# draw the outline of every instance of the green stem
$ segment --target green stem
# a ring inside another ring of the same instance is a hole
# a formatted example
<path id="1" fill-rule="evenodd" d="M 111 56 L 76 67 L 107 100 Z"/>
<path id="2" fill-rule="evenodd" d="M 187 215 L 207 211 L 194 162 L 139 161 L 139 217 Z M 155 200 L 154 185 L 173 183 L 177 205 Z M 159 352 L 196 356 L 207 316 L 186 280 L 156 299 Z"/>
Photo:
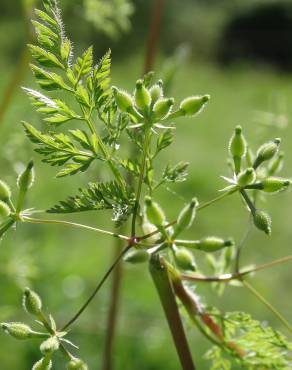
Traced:
<path id="1" fill-rule="evenodd" d="M 174 342 L 183 370 L 195 370 L 195 366 L 193 362 L 187 339 L 185 333 L 177 304 L 168 272 L 166 267 L 161 264 L 159 255 L 154 255 L 150 261 L 150 265 L 149 266 L 151 275 L 153 280 L 166 316 L 168 323 L 169 327 L 171 331 Z"/>
<path id="2" fill-rule="evenodd" d="M 291 334 L 292 332 L 292 327 L 289 323 L 277 309 L 268 301 L 252 286 L 246 281 L 244 280 L 242 280 L 243 285 L 260 301 L 271 311 L 288 330 Z"/>
<path id="3" fill-rule="evenodd" d="M 149 146 L 151 137 L 151 131 L 148 129 L 145 134 L 146 136 L 144 143 L 143 150 L 139 180 L 138 179 L 137 191 L 135 199 L 135 203 L 133 212 L 131 233 L 132 237 L 135 236 L 136 230 L 136 220 L 139 207 L 140 200 L 142 189 L 146 164 L 148 151 Z"/>
<path id="4" fill-rule="evenodd" d="M 61 330 L 62 331 L 66 330 L 66 329 L 74 323 L 81 315 L 92 301 L 95 297 L 107 279 L 118 264 L 123 257 L 132 247 L 132 245 L 128 245 L 130 246 L 125 247 L 111 266 L 107 271 L 90 296 L 87 300 L 73 317 L 65 324 Z"/>
<path id="5" fill-rule="evenodd" d="M 231 274 L 225 274 L 218 276 L 209 276 L 190 274 L 183 274 L 181 275 L 183 280 L 193 281 L 200 282 L 204 282 L 208 283 L 213 282 L 219 282 L 226 283 L 232 280 L 238 280 L 247 275 L 266 269 L 270 268 L 274 266 L 278 265 L 292 261 L 292 256 L 288 256 L 281 258 L 268 263 L 256 266 L 247 270 L 242 271 Z"/>
<path id="6" fill-rule="evenodd" d="M 111 236 L 119 239 L 128 241 L 129 239 L 127 236 L 119 234 L 105 230 L 77 223 L 67 221 L 59 220 L 38 219 L 25 216 L 22 216 L 21 219 L 23 222 L 37 224 L 48 224 L 59 225 L 69 227 L 73 227 L 87 230 L 102 234 Z"/>

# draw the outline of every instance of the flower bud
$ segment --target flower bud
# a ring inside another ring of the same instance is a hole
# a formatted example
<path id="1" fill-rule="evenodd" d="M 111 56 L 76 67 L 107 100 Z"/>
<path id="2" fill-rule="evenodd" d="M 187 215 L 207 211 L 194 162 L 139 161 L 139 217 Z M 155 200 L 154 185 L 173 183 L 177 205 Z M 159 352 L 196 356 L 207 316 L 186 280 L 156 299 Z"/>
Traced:
<path id="1" fill-rule="evenodd" d="M 30 161 L 26 169 L 18 176 L 17 183 L 18 186 L 21 191 L 25 192 L 33 185 L 35 174 L 34 176 L 34 171 L 33 167 L 34 165 L 33 161 Z"/>
<path id="2" fill-rule="evenodd" d="M 158 203 L 152 201 L 151 197 L 147 196 L 145 198 L 145 213 L 149 222 L 156 226 L 161 226 L 164 224 L 165 218 L 164 212 L 158 204 Z"/>
<path id="3" fill-rule="evenodd" d="M 210 99 L 210 95 L 205 95 L 201 96 L 194 96 L 188 97 L 183 100 L 180 105 L 180 110 L 185 114 L 183 115 L 192 116 L 198 113 L 204 108 L 206 104 Z"/>
<path id="4" fill-rule="evenodd" d="M 145 110 L 150 106 L 151 102 L 151 96 L 149 91 L 144 85 L 142 80 L 138 80 L 136 83 L 136 88 L 134 93 L 135 103 L 137 108 L 143 111 Z"/>
<path id="5" fill-rule="evenodd" d="M 59 341 L 57 337 L 55 336 L 53 336 L 49 338 L 48 339 L 41 343 L 40 347 L 40 351 L 45 355 L 50 354 L 58 350 L 59 348 Z"/>
<path id="6" fill-rule="evenodd" d="M 22 340 L 28 339 L 32 337 L 33 333 L 33 332 L 29 326 L 25 324 L 16 322 L 12 322 L 10 323 L 1 323 L 1 326 L 5 333 L 17 339 Z"/>
<path id="7" fill-rule="evenodd" d="M 258 149 L 256 159 L 255 159 L 253 167 L 256 169 L 261 163 L 270 159 L 275 156 L 275 155 L 278 151 L 280 143 L 281 143 L 281 139 L 278 138 L 274 139 L 274 140 L 264 144 Z"/>
<path id="8" fill-rule="evenodd" d="M 242 130 L 241 126 L 236 126 L 234 133 L 230 140 L 229 145 L 229 150 L 230 154 L 233 158 L 235 167 L 235 173 L 237 174 L 240 170 L 241 162 L 241 158 L 245 156 L 247 148 L 247 144 L 245 139 L 243 135 L 242 134 Z"/>
<path id="9" fill-rule="evenodd" d="M 272 193 L 280 191 L 285 189 L 291 184 L 290 180 L 278 177 L 268 177 L 261 182 L 262 186 L 262 190 L 266 192 Z"/>
<path id="10" fill-rule="evenodd" d="M 0 221 L 6 218 L 10 215 L 11 211 L 8 205 L 2 201 L 0 199 Z"/>
<path id="11" fill-rule="evenodd" d="M 52 368 L 52 361 L 49 359 L 44 357 L 42 359 L 35 363 L 32 369 L 33 370 L 51 370 Z"/>
<path id="12" fill-rule="evenodd" d="M 152 86 L 149 91 L 150 92 L 151 100 L 152 104 L 155 104 L 159 99 L 163 97 L 163 92 L 162 87 L 158 84 L 156 84 Z"/>
<path id="13" fill-rule="evenodd" d="M 201 239 L 195 248 L 209 253 L 215 252 L 224 248 L 228 247 L 232 247 L 234 244 L 232 240 L 225 240 L 221 238 L 217 237 L 208 237 Z"/>
<path id="14" fill-rule="evenodd" d="M 177 220 L 177 224 L 174 230 L 173 239 L 183 231 L 191 226 L 194 220 L 196 212 L 196 207 L 198 206 L 198 202 L 196 198 L 193 198 L 191 202 L 185 207 L 182 210 L 179 215 Z"/>
<path id="15" fill-rule="evenodd" d="M 142 263 L 148 261 L 149 257 L 149 253 L 145 250 L 141 250 L 141 249 L 139 250 L 133 250 L 128 253 L 124 258 L 124 261 L 127 262 L 135 264 Z"/>
<path id="16" fill-rule="evenodd" d="M 254 169 L 251 167 L 252 168 L 247 168 L 247 169 L 239 173 L 238 177 L 237 178 L 237 184 L 241 186 L 245 186 L 254 182 L 256 178 L 256 174 Z"/>
<path id="17" fill-rule="evenodd" d="M 42 309 L 42 302 L 38 294 L 32 291 L 28 288 L 26 288 L 24 292 L 23 299 L 23 306 L 27 312 L 35 316 L 38 316 Z"/>
<path id="18" fill-rule="evenodd" d="M 113 90 L 115 101 L 120 111 L 125 112 L 129 112 L 131 109 L 133 105 L 133 101 L 131 95 L 126 92 L 115 87 L 112 87 Z"/>
<path id="19" fill-rule="evenodd" d="M 3 181 L 0 180 L 0 200 L 7 202 L 11 197 L 11 190 L 9 186 Z"/>
<path id="20" fill-rule="evenodd" d="M 183 270 L 188 270 L 195 271 L 196 269 L 196 265 L 194 257 L 190 251 L 189 251 L 185 248 L 176 248 L 174 251 L 174 256 L 177 266 Z"/>
<path id="21" fill-rule="evenodd" d="M 153 109 L 154 117 L 157 121 L 158 120 L 166 118 L 171 111 L 172 107 L 174 103 L 174 99 L 172 98 L 162 98 L 155 103 Z"/>
<path id="22" fill-rule="evenodd" d="M 273 175 L 281 171 L 282 167 L 283 167 L 284 157 L 284 152 L 280 152 L 277 156 L 275 156 L 269 164 L 268 169 L 268 173 L 269 175 Z"/>
<path id="23" fill-rule="evenodd" d="M 258 229 L 263 231 L 268 235 L 272 234 L 271 233 L 271 224 L 272 222 L 270 217 L 265 211 L 257 210 L 256 210 L 253 215 L 253 218 L 254 224 Z"/>
<path id="24" fill-rule="evenodd" d="M 88 368 L 87 364 L 82 361 L 81 359 L 75 358 L 74 357 L 67 365 L 67 370 L 88 370 Z"/>

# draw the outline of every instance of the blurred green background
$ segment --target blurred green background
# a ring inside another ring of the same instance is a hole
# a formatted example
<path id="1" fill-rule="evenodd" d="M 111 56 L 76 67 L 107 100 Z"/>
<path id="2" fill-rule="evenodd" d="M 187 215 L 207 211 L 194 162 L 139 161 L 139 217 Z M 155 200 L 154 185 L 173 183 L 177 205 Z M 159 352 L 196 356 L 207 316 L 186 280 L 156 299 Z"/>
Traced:
<path id="1" fill-rule="evenodd" d="M 175 163 L 181 160 L 191 161 L 189 181 L 170 187 L 179 197 L 165 190 L 159 192 L 159 199 L 167 211 L 169 220 L 173 219 L 186 200 L 195 195 L 201 202 L 213 198 L 224 185 L 219 175 L 228 175 L 226 161 L 228 142 L 235 125 L 241 124 L 253 150 L 264 141 L 278 136 L 283 138 L 282 148 L 287 154 L 283 176 L 291 177 L 292 153 L 291 149 L 292 135 L 290 120 L 292 112 L 292 76 L 288 71 L 254 59 L 240 59 L 226 67 L 217 61 L 225 29 L 230 21 L 239 14 L 258 6 L 271 5 L 272 1 L 215 1 L 167 0 L 165 8 L 155 69 L 158 77 L 166 75 L 174 65 L 176 71 L 170 93 L 178 100 L 192 94 L 209 93 L 213 99 L 200 117 L 178 122 L 175 144 L 161 156 L 165 162 Z M 111 261 L 113 252 L 111 239 L 84 232 L 57 227 L 19 225 L 16 232 L 10 232 L 0 243 L 0 321 L 31 320 L 21 310 L 21 289 L 28 284 L 40 293 L 47 308 L 61 324 L 72 315 L 88 295 Z M 117 338 L 115 345 L 115 369 L 176 370 L 179 365 L 173 344 L 146 266 L 128 266 L 124 268 Z M 142 73 L 152 5 L 152 1 L 136 0 L 123 13 L 113 14 L 107 29 L 103 29 L 86 3 L 80 0 L 60 0 L 67 31 L 74 41 L 76 52 L 91 44 L 95 46 L 96 58 L 100 57 L 110 46 L 113 51 L 112 83 L 132 91 L 135 81 Z M 32 156 L 36 162 L 36 183 L 29 197 L 29 207 L 46 209 L 88 182 L 97 180 L 101 170 L 98 165 L 86 174 L 63 179 L 55 179 L 55 170 L 42 163 L 25 136 L 20 124 L 21 120 L 42 123 L 31 107 L 27 98 L 18 87 L 0 124 L 0 158 L 1 178 L 13 185 L 20 169 Z M 267 198 L 269 202 L 260 204 L 273 216 L 273 233 L 269 238 L 254 229 L 244 248 L 243 262 L 247 264 L 268 262 L 291 253 L 291 191 Z M 21 1 L 0 0 L 0 99 L 4 99 L 14 75 L 27 39 L 27 25 Z M 101 369 L 101 365 L 110 283 L 106 285 L 95 300 L 73 328 L 70 338 L 80 346 L 80 356 L 86 360 L 92 369 Z M 197 238 L 208 235 L 233 236 L 238 242 L 246 227 L 249 216 L 236 195 L 201 213 L 187 236 Z M 228 287 L 221 297 L 211 287 L 198 285 L 196 290 L 207 305 L 214 305 L 225 311 L 246 310 L 259 320 L 266 321 L 286 334 L 285 330 L 273 315 L 243 288 Z M 259 273 L 251 282 L 280 310 L 288 320 L 292 320 L 291 285 L 291 266 L 285 265 Z M 33 342 L 17 342 L 1 333 L 0 370 L 27 370 L 39 357 L 38 344 Z M 198 369 L 209 369 L 209 363 L 202 358 L 209 345 L 194 328 L 187 324 L 188 333 Z M 96 213 L 71 216 L 67 218 L 99 227 L 109 228 L 109 215 Z M 183 42 L 188 58 L 179 59 L 171 57 Z M 34 86 L 29 69 L 17 85 Z M 60 355 L 54 369 L 63 369 L 65 365 Z"/>

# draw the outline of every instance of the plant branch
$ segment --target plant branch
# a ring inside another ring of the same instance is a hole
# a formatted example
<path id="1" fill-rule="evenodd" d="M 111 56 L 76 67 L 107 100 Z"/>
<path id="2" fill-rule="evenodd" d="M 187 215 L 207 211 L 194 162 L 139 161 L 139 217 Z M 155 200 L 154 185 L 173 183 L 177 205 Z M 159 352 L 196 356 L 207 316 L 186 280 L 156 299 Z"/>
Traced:
<path id="1" fill-rule="evenodd" d="M 248 221 L 248 224 L 246 229 L 242 237 L 242 238 L 237 246 L 236 250 L 235 259 L 235 264 L 234 269 L 235 273 L 238 273 L 240 269 L 240 261 L 241 253 L 246 241 L 248 238 L 250 234 L 252 227 L 252 219 L 250 214 Z"/>
<path id="2" fill-rule="evenodd" d="M 161 263 L 159 255 L 154 255 L 150 261 L 149 267 L 151 275 L 160 298 L 161 303 L 163 307 L 165 315 L 167 319 L 169 327 L 171 331 L 175 346 L 183 369 L 186 370 L 195 370 L 195 366 L 193 362 L 191 354 L 187 340 L 179 312 L 173 289 L 167 268 Z"/>
<path id="3" fill-rule="evenodd" d="M 252 268 L 242 271 L 234 273 L 225 274 L 218 276 L 208 276 L 192 274 L 183 274 L 181 275 L 183 280 L 201 282 L 209 283 L 212 282 L 219 282 L 226 283 L 232 280 L 239 280 L 243 277 L 250 274 L 266 269 L 271 268 L 271 267 L 292 261 L 292 255 L 277 259 L 271 262 L 256 266 Z"/>
<path id="4" fill-rule="evenodd" d="M 89 305 L 95 297 L 99 291 L 102 286 L 103 286 L 107 279 L 123 257 L 132 247 L 132 245 L 128 245 L 128 246 L 124 248 L 122 252 L 119 255 L 111 266 L 107 271 L 90 296 L 87 300 L 73 317 L 65 324 L 61 330 L 62 331 L 66 330 L 66 329 L 74 323 L 81 315 Z"/>
<path id="5" fill-rule="evenodd" d="M 66 221 L 60 220 L 38 219 L 25 216 L 21 216 L 21 220 L 26 223 L 38 224 L 53 225 L 59 225 L 67 227 L 72 227 L 91 231 L 97 233 L 111 236 L 115 238 L 128 241 L 130 237 L 105 230 L 73 222 Z"/>
<path id="6" fill-rule="evenodd" d="M 289 323 L 277 309 L 268 301 L 252 286 L 246 281 L 244 280 L 242 280 L 243 285 L 260 301 L 277 317 L 288 330 L 291 334 L 292 332 L 292 327 Z"/>
<path id="7" fill-rule="evenodd" d="M 151 132 L 152 131 L 148 130 L 145 135 L 146 135 L 145 141 L 144 142 L 142 159 L 141 164 L 140 174 L 137 187 L 137 191 L 135 199 L 135 203 L 133 213 L 132 219 L 131 236 L 134 237 L 136 232 L 136 220 L 138 212 L 141 194 L 143 183 L 146 164 L 148 149 L 150 141 L 151 136 Z"/>

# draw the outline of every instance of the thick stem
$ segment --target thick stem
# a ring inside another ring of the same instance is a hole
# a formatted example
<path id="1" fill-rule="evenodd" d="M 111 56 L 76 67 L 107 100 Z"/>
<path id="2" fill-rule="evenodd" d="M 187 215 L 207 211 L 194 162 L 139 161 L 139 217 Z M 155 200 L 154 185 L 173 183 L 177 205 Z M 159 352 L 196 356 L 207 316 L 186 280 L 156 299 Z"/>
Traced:
<path id="1" fill-rule="evenodd" d="M 153 0 L 153 5 L 151 21 L 146 51 L 144 69 L 144 73 L 150 72 L 153 67 L 156 55 L 157 46 L 158 42 L 161 24 L 161 21 L 165 3 L 165 0 Z"/>
<path id="2" fill-rule="evenodd" d="M 174 342 L 181 364 L 183 370 L 195 370 L 195 365 L 194 365 L 189 347 L 185 333 L 175 297 L 172 286 L 167 269 L 161 264 L 159 255 L 158 254 L 151 258 L 150 265 L 150 272 L 156 288 L 168 322 L 169 327 L 171 331 Z"/>

